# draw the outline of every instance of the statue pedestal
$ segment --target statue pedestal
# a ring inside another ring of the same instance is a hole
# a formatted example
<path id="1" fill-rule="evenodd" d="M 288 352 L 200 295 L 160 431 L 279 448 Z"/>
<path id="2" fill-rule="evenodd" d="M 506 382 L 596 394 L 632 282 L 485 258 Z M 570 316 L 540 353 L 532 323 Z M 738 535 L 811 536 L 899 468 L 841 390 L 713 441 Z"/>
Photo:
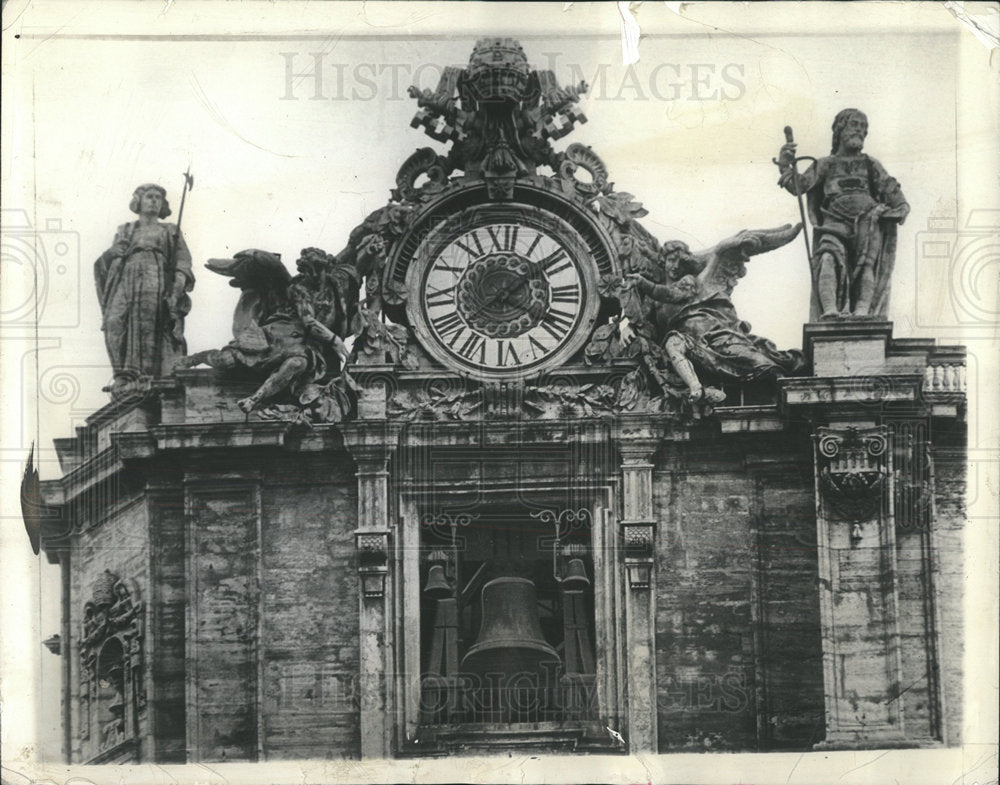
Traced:
<path id="1" fill-rule="evenodd" d="M 892 326 L 891 322 L 832 320 L 823 322 L 805 324 L 803 332 L 803 344 L 807 359 L 816 377 L 833 377 L 854 376 L 885 372 L 887 352 L 891 340 Z"/>

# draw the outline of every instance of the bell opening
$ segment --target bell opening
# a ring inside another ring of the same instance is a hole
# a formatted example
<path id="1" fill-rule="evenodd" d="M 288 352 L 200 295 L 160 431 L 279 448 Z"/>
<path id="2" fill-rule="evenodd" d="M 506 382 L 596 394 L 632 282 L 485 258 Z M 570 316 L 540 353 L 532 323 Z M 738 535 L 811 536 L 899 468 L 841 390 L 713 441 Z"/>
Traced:
<path id="1" fill-rule="evenodd" d="M 452 531 L 427 526 L 421 531 L 420 616 L 422 685 L 421 690 L 421 726 L 517 725 L 544 722 L 595 722 L 599 714 L 596 701 L 592 564 L 589 527 L 579 527 L 557 539 L 551 527 L 527 516 L 486 515 L 485 510 L 452 541 Z"/>

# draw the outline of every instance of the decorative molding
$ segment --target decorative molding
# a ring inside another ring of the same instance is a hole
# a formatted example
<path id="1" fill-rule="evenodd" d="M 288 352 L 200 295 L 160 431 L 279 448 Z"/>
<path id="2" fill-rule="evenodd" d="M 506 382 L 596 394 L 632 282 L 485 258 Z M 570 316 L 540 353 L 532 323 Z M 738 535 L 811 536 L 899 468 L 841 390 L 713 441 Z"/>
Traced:
<path id="1" fill-rule="evenodd" d="M 358 530 L 354 533 L 359 566 L 358 567 L 361 583 L 362 595 L 366 598 L 383 598 L 385 594 L 385 585 L 388 574 L 388 566 L 390 542 L 390 530 Z"/>
<path id="2" fill-rule="evenodd" d="M 624 562 L 630 590 L 651 589 L 655 554 L 654 550 L 656 521 L 631 521 L 621 520 L 620 527 L 625 557 Z"/>
<path id="3" fill-rule="evenodd" d="M 636 386 L 637 371 L 629 364 L 615 369 L 604 381 L 577 383 L 562 379 L 541 385 L 453 383 L 450 379 L 439 386 L 427 385 L 419 389 L 397 389 L 388 402 L 387 413 L 394 421 L 459 422 L 511 418 L 541 420 L 596 418 L 609 419 L 631 414 L 658 414 L 685 426 L 708 412 L 704 405 L 674 407 L 663 397 L 649 397 L 645 391 Z"/>
<path id="4" fill-rule="evenodd" d="M 862 429 L 855 427 L 839 430 L 823 427 L 816 429 L 816 459 L 820 492 L 832 518 L 851 523 L 858 523 L 878 517 L 885 505 L 889 473 L 888 450 L 889 444 L 888 429 L 881 427 Z"/>
<path id="5" fill-rule="evenodd" d="M 894 522 L 898 530 L 910 530 L 929 531 L 933 519 L 935 490 L 934 486 L 933 461 L 929 447 L 930 419 L 907 418 L 887 421 L 892 449 L 893 499 Z"/>

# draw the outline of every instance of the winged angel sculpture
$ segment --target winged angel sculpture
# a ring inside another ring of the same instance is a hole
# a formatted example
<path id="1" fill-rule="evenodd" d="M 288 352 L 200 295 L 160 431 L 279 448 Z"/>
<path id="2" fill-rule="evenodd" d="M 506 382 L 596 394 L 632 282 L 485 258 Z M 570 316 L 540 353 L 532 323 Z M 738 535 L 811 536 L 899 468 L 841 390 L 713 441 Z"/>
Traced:
<path id="1" fill-rule="evenodd" d="M 603 295 L 619 300 L 621 313 L 596 330 L 585 352 L 590 364 L 633 358 L 639 364 L 623 381 L 618 404 L 628 409 L 643 387 L 664 409 L 681 401 L 696 413 L 726 399 L 721 388 L 703 383 L 703 379 L 745 382 L 799 373 L 805 368 L 801 351 L 778 349 L 770 340 L 752 334 L 750 325 L 738 317 L 730 297 L 738 280 L 746 274 L 746 263 L 753 256 L 781 247 L 796 237 L 802 224 L 762 230 L 744 230 L 703 252 L 692 253 L 684 242 L 670 241 L 661 244 L 636 221 L 646 211 L 626 193 L 616 193 L 598 199 L 599 210 L 612 225 L 621 254 L 622 277 L 602 279 Z"/>
<path id="2" fill-rule="evenodd" d="M 199 352 L 183 359 L 178 367 L 191 367 L 204 363 L 222 369 L 247 369 L 253 375 L 267 376 L 255 392 L 237 403 L 244 413 L 259 409 L 276 416 L 312 409 L 318 420 L 337 421 L 350 409 L 349 387 L 354 383 L 344 370 L 350 356 L 342 337 L 348 335 L 357 316 L 358 275 L 355 268 L 316 248 L 304 248 L 297 262 L 298 274 L 292 277 L 277 254 L 253 249 L 240 252 L 231 259 L 212 259 L 206 266 L 213 271 L 232 278 L 231 285 L 243 290 L 233 317 L 233 341 L 221 349 Z M 292 394 L 289 403 L 273 402 L 282 393 Z"/>
<path id="3" fill-rule="evenodd" d="M 245 413 L 258 412 L 260 416 L 314 423 L 338 422 L 352 413 L 357 386 L 347 369 L 352 355 L 344 340 L 357 335 L 352 354 L 381 355 L 408 368 L 417 362 L 408 348 L 407 328 L 381 320 L 382 297 L 379 283 L 388 248 L 405 231 L 411 207 L 392 203 L 371 213 L 350 235 L 346 247 L 335 256 L 315 247 L 303 249 L 296 263 L 297 274 L 292 277 L 277 253 L 248 248 L 229 259 L 211 259 L 206 266 L 212 271 L 231 278 L 230 285 L 242 291 L 233 316 L 233 340 L 224 348 L 199 352 L 180 360 L 179 369 L 204 364 L 264 380 L 252 394 L 236 402 Z"/>

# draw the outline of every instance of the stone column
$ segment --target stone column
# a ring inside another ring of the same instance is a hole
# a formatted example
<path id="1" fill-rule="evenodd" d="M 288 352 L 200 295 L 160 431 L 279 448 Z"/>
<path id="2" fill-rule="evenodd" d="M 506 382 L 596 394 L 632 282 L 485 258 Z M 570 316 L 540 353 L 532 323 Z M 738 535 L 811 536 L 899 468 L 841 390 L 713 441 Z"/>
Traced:
<path id="1" fill-rule="evenodd" d="M 393 686 L 394 659 L 392 562 L 392 528 L 390 524 L 389 479 L 388 464 L 395 448 L 397 434 L 386 432 L 375 434 L 363 425 L 361 430 L 345 430 L 345 444 L 356 461 L 358 485 L 358 525 L 355 532 L 359 577 L 359 624 L 360 666 L 358 688 L 360 719 L 361 754 L 363 758 L 389 758 L 392 753 L 394 704 L 389 693 Z"/>
<path id="2" fill-rule="evenodd" d="M 625 643 L 628 729 L 627 738 L 630 754 L 655 753 L 657 749 L 657 720 L 655 642 L 655 545 L 656 523 L 653 513 L 651 458 L 660 441 L 645 428 L 632 429 L 627 427 L 621 429 L 617 441 L 621 458 L 622 492 L 620 527 L 626 579 L 628 585 L 625 599 L 626 621 Z"/>
<path id="3" fill-rule="evenodd" d="M 826 736 L 823 747 L 885 746 L 904 741 L 901 686 L 902 666 L 898 625 L 896 570 L 896 543 L 892 504 L 892 456 L 886 427 L 818 427 L 814 436 L 820 602 L 824 667 Z"/>

